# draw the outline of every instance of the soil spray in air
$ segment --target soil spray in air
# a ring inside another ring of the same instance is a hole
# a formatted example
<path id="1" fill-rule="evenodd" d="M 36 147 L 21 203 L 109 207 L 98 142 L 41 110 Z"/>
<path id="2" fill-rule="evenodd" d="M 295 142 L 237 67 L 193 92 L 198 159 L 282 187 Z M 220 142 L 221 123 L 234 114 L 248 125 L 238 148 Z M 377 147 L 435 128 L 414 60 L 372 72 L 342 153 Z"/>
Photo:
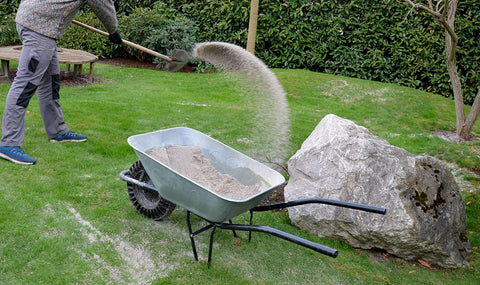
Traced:
<path id="1" fill-rule="evenodd" d="M 198 58 L 215 66 L 220 70 L 225 72 L 235 85 L 242 96 L 247 96 L 254 103 L 255 129 L 252 137 L 247 138 L 249 146 L 246 153 L 254 158 L 282 165 L 287 161 L 289 152 L 290 130 L 290 125 L 288 104 L 286 94 L 274 73 L 258 58 L 243 48 L 232 44 L 221 42 L 206 42 L 202 43 L 197 43 L 193 52 L 193 56 Z"/>

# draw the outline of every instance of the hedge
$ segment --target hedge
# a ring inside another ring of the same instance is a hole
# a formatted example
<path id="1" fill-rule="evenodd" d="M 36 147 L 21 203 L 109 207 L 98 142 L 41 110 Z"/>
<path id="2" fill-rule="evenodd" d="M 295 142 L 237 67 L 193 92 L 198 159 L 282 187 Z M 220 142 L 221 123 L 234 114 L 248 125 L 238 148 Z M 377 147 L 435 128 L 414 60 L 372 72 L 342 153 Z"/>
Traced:
<path id="1" fill-rule="evenodd" d="M 256 47 L 256 55 L 272 68 L 301 68 L 322 72 L 404 85 L 451 97 L 452 93 L 445 64 L 444 29 L 428 15 L 419 14 L 415 11 L 407 17 L 410 7 L 398 0 L 331 0 L 260 0 L 260 7 Z M 156 49 L 166 46 L 182 45 L 186 48 L 190 47 L 193 41 L 224 41 L 246 47 L 250 5 L 250 0 L 206 0 L 198 1 L 176 0 L 164 0 L 162 5 L 153 6 L 154 1 L 142 0 L 115 0 L 120 16 L 120 33 L 133 41 L 138 40 Z M 456 20 L 456 30 L 459 37 L 457 56 L 458 70 L 463 84 L 466 103 L 471 103 L 480 85 L 480 44 L 480 7 L 477 0 L 464 0 L 459 3 Z M 143 30 L 149 30 L 148 16 L 142 21 L 142 13 L 149 14 L 152 7 L 159 21 L 169 20 L 168 28 L 163 24 L 151 29 L 149 37 L 135 38 L 135 30 L 144 25 Z M 0 45 L 6 41 L 2 38 L 9 38 L 9 30 L 0 25 Z M 11 8 L 15 0 L 0 0 L 0 9 Z M 133 14 L 137 25 L 125 24 Z M 135 5 L 142 6 L 145 10 L 133 9 Z M 6 23 L 3 16 L 1 24 Z"/>
<path id="2" fill-rule="evenodd" d="M 329 1 L 261 0 L 256 45 L 256 55 L 272 68 L 303 68 L 316 71 L 385 82 L 390 82 L 425 90 L 447 96 L 452 94 L 445 65 L 443 28 L 428 15 L 420 15 L 415 12 L 406 17 L 411 8 L 401 1 L 393 0 L 335 0 Z M 164 0 L 167 4 L 196 21 L 200 32 L 196 39 L 200 41 L 225 41 L 246 47 L 250 1 L 206 0 L 202 1 Z M 471 103 L 480 84 L 479 64 L 480 48 L 479 42 L 480 28 L 480 6 L 476 0 L 465 0 L 460 3 L 457 11 L 456 28 L 459 38 L 459 47 L 457 57 L 460 75 L 464 84 L 465 102 Z"/>
<path id="3" fill-rule="evenodd" d="M 157 0 L 115 0 L 114 2 L 116 9 L 119 14 L 125 14 L 127 15 L 133 12 L 136 7 L 142 7 L 151 8 Z M 0 13 L 8 14 L 15 13 L 21 0 L 0 0 Z M 83 7 L 83 11 L 86 12 L 90 10 L 87 4 Z"/>

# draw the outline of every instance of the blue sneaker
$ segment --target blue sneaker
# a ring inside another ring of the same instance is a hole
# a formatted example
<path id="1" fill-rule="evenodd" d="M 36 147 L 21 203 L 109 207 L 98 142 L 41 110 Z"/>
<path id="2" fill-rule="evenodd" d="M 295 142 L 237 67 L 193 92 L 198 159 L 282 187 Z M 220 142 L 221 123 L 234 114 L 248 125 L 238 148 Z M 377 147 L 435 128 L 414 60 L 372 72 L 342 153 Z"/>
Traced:
<path id="1" fill-rule="evenodd" d="M 24 152 L 21 148 L 17 146 L 13 147 L 7 146 L 0 146 L 0 157 L 15 163 L 25 165 L 30 165 L 35 164 L 36 160 L 31 157 Z"/>
<path id="2" fill-rule="evenodd" d="M 84 135 L 78 134 L 71 131 L 69 131 L 65 134 L 49 140 L 52 142 L 82 142 L 87 140 L 87 137 Z"/>

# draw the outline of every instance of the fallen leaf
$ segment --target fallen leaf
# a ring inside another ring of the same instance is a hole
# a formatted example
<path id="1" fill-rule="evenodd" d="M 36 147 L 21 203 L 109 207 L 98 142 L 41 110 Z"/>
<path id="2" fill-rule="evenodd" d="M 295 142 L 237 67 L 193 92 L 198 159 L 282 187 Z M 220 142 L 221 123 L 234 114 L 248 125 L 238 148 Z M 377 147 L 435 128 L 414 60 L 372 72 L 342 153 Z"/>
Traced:
<path id="1" fill-rule="evenodd" d="M 390 258 L 392 256 L 387 252 L 382 252 L 382 254 L 381 255 L 386 258 Z"/>
<path id="2" fill-rule="evenodd" d="M 416 273 L 416 270 L 413 270 L 409 271 L 409 274 L 413 274 Z"/>
<path id="3" fill-rule="evenodd" d="M 241 243 L 241 239 L 237 239 L 234 244 L 235 246 L 239 246 Z"/>
<path id="4" fill-rule="evenodd" d="M 432 267 L 431 263 L 429 263 L 421 259 L 416 260 L 422 265 L 430 269 L 435 270 L 437 270 L 433 267 Z"/>
<path id="5" fill-rule="evenodd" d="M 474 201 L 470 201 L 466 203 L 467 206 L 471 205 L 473 202 Z"/>

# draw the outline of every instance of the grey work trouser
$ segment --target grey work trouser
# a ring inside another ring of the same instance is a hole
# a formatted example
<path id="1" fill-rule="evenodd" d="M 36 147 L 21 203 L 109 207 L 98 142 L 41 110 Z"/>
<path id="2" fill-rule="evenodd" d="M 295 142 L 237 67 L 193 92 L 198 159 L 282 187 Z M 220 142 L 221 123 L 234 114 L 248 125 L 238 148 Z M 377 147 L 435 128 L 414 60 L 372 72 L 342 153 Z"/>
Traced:
<path id="1" fill-rule="evenodd" d="M 33 95 L 37 92 L 40 110 L 46 133 L 48 138 L 54 138 L 60 135 L 64 134 L 68 131 L 59 101 L 60 77 L 60 69 L 57 54 L 56 41 L 17 24 L 17 30 L 23 45 L 16 76 L 7 97 L 2 123 L 2 138 L 0 142 L 0 146 L 22 146 L 24 141 L 25 131 L 25 117 L 26 109 Z"/>

